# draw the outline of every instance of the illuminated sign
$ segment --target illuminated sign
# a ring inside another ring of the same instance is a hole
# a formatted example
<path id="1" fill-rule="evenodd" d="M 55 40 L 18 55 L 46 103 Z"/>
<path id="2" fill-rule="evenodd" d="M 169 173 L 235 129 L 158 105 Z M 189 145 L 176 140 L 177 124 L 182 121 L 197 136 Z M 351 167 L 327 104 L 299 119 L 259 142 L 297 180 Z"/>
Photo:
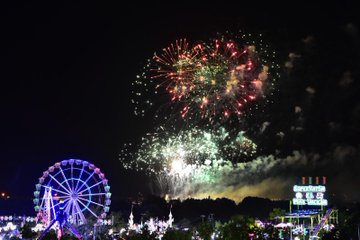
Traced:
<path id="1" fill-rule="evenodd" d="M 293 198 L 293 204 L 296 205 L 307 205 L 320 206 L 324 206 L 328 205 L 328 203 L 327 199 L 324 199 L 324 195 L 326 190 L 325 186 L 321 185 L 311 186 L 313 185 L 294 185 L 293 189 L 295 193 L 295 198 Z"/>
<path id="2" fill-rule="evenodd" d="M 326 190 L 325 186 L 319 185 L 314 186 L 310 185 L 304 185 L 300 186 L 296 185 L 293 188 L 294 192 L 325 192 Z"/>

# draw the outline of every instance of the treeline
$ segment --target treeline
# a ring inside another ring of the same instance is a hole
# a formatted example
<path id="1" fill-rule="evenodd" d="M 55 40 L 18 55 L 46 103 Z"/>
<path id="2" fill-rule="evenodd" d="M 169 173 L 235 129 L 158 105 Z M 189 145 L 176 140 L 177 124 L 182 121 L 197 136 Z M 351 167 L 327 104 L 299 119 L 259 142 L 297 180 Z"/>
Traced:
<path id="1" fill-rule="evenodd" d="M 145 197 L 141 196 L 127 199 L 117 200 L 113 200 L 111 209 L 114 211 L 118 211 L 122 212 L 124 217 L 129 216 L 132 207 L 135 221 L 139 222 L 143 219 L 147 219 L 150 217 L 155 217 L 167 219 L 169 214 L 170 208 L 175 221 L 179 221 L 182 219 L 186 219 L 192 223 L 210 218 L 222 221 L 226 221 L 235 215 L 244 215 L 255 218 L 262 219 L 267 219 L 271 211 L 275 208 L 279 208 L 287 212 L 289 211 L 289 200 L 273 201 L 269 199 L 256 197 L 247 197 L 241 202 L 237 204 L 232 200 L 226 198 L 210 199 L 194 199 L 190 198 L 185 200 L 176 200 L 164 201 L 166 199 L 151 195 Z"/>

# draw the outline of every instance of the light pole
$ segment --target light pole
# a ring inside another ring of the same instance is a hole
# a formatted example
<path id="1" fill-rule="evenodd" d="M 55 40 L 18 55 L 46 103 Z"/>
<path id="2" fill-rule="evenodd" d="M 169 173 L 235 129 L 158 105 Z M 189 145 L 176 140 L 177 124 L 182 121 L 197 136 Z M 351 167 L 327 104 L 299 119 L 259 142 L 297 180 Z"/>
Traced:
<path id="1" fill-rule="evenodd" d="M 205 214 L 204 216 L 203 214 L 199 216 L 202 218 L 202 223 L 204 223 Z"/>
<path id="2" fill-rule="evenodd" d="M 96 240 L 96 225 L 97 227 L 96 222 L 93 226 L 93 240 Z"/>

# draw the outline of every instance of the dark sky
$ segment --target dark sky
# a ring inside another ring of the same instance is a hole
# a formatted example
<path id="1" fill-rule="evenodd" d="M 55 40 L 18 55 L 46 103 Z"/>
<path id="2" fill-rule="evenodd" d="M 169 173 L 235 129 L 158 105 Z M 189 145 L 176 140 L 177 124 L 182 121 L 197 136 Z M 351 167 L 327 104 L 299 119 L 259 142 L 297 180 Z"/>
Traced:
<path id="1" fill-rule="evenodd" d="M 263 5 L 259 4 L 245 4 L 183 5 L 148 5 L 135 4 L 131 6 L 96 4 L 18 4 L 3 6 L 0 11 L 1 25 L 0 65 L 1 93 L 0 147 L 1 151 L 0 190 L 9 192 L 13 198 L 22 200 L 32 208 L 31 198 L 37 179 L 47 167 L 63 159 L 76 158 L 87 160 L 99 166 L 109 179 L 114 198 L 120 198 L 147 189 L 145 179 L 135 173 L 123 171 L 118 156 L 122 143 L 138 140 L 146 132 L 152 130 L 147 120 L 135 118 L 130 101 L 130 86 L 147 58 L 151 57 L 153 52 L 182 37 L 195 40 L 207 38 L 216 31 L 239 30 L 264 33 L 279 53 L 279 63 L 283 68 L 290 52 L 301 54 L 301 59 L 294 59 L 296 67 L 282 70 L 284 81 L 280 81 L 272 116 L 267 120 L 274 123 L 269 134 L 275 135 L 282 130 L 289 141 L 281 146 L 285 156 L 293 150 L 299 150 L 326 155 L 338 146 L 353 146 L 358 155 L 359 147 L 359 75 L 359 36 L 356 16 L 358 12 L 352 4 L 315 6 L 311 4 L 304 6 L 290 4 L 282 6 Z M 255 136 L 264 146 L 265 152 L 271 152 L 280 146 L 272 147 L 263 142 L 273 139 L 268 136 Z M 310 103 L 305 90 L 309 85 L 317 90 L 316 101 Z M 289 129 L 297 124 L 304 124 L 304 133 L 294 136 Z M 291 115 L 295 106 L 307 110 L 301 118 Z M 350 83 L 337 84 L 348 70 Z M 321 129 L 333 125 L 336 137 L 329 137 L 329 129 Z M 313 45 L 303 44 L 307 36 L 314 39 Z"/>

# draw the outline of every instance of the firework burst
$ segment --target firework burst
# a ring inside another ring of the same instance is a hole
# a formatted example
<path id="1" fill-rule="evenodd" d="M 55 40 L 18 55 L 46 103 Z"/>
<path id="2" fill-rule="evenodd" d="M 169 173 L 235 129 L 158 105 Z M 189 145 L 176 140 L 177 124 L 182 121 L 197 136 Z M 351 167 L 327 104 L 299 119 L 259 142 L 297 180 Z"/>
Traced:
<path id="1" fill-rule="evenodd" d="M 155 53 L 153 58 L 144 68 L 144 72 L 138 76 L 134 84 L 135 88 L 134 93 L 135 97 L 132 101 L 135 105 L 135 115 L 144 115 L 146 108 L 154 106 L 154 99 L 163 99 L 158 97 L 151 99 L 151 93 L 160 94 L 165 97 L 161 108 L 167 110 L 157 115 L 166 118 L 179 118 L 196 123 L 202 121 L 212 124 L 226 121 L 230 119 L 238 119 L 245 111 L 245 107 L 258 98 L 263 98 L 266 92 L 271 92 L 278 67 L 272 60 L 275 56 L 273 52 L 269 53 L 266 46 L 261 41 L 257 44 L 246 39 L 251 35 L 244 35 L 228 38 L 220 34 L 216 39 L 191 45 L 183 38 L 163 49 L 160 53 Z M 270 73 L 275 73 L 273 77 L 269 78 Z"/>
<path id="2" fill-rule="evenodd" d="M 238 161 L 244 161 L 248 156 L 252 156 L 256 150 L 256 145 L 244 136 L 243 131 L 234 136 L 223 128 L 221 128 L 217 131 L 208 131 L 195 128 L 182 131 L 176 134 L 165 131 L 158 131 L 143 138 L 141 144 L 133 154 L 128 154 L 133 151 L 126 144 L 120 154 L 120 159 L 126 169 L 132 169 L 144 172 L 156 178 L 162 194 L 169 193 L 173 195 L 177 195 L 183 190 L 185 186 L 191 182 L 215 181 L 216 177 L 216 173 L 221 167 L 230 162 L 230 157 L 234 164 Z M 228 151 L 231 150 L 231 155 Z"/>

